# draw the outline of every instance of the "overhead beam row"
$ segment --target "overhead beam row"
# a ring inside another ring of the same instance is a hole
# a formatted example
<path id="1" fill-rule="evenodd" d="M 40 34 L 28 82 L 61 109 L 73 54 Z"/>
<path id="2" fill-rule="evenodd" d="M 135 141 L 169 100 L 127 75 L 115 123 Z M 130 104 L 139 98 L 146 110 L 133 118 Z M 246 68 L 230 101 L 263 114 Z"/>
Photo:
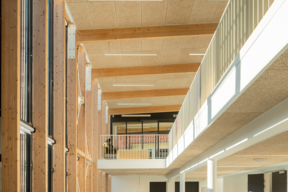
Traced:
<path id="1" fill-rule="evenodd" d="M 80 30 L 79 29 L 76 34 L 77 44 L 84 43 L 102 42 L 121 41 L 141 40 L 150 39 L 157 39 L 172 38 L 200 36 L 212 36 L 216 30 L 218 23 L 210 23 L 206 24 L 200 24 L 178 25 L 161 26 L 143 27 L 122 28 L 104 29 Z"/>

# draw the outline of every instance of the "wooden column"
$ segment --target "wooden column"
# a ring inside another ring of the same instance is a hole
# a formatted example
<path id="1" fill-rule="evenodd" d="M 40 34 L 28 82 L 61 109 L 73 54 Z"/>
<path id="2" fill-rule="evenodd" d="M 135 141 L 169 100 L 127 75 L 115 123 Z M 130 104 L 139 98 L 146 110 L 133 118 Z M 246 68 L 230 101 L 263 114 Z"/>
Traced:
<path id="1" fill-rule="evenodd" d="M 33 78 L 32 80 L 33 84 L 32 88 L 33 88 L 32 94 L 33 96 L 32 105 L 33 121 L 33 125 L 36 131 L 33 135 L 33 142 L 32 159 L 33 163 L 32 184 L 32 190 L 36 192 L 36 191 L 47 192 L 48 188 L 48 148 L 47 139 L 48 135 L 47 124 L 47 103 L 48 99 L 47 94 L 47 75 L 48 71 L 47 64 L 47 18 L 48 11 L 47 6 L 47 0 L 34 0 L 33 3 L 33 62 L 32 66 L 33 72 L 32 71 Z"/>
<path id="2" fill-rule="evenodd" d="M 79 46 L 78 53 L 78 65 L 79 81 L 78 88 L 81 93 L 80 95 L 85 99 L 86 89 L 86 54 L 84 48 L 81 46 Z M 86 143 L 85 134 L 86 130 L 85 111 L 85 103 L 80 106 L 80 108 L 78 122 L 78 149 L 79 149 L 85 153 L 86 149 Z"/>
<path id="3" fill-rule="evenodd" d="M 77 164 L 77 106 L 78 102 L 77 85 L 77 68 L 76 59 L 69 59 L 68 62 L 68 66 L 67 73 L 68 77 L 67 88 L 67 120 L 68 144 L 69 149 L 68 158 L 68 192 L 76 192 L 77 180 L 77 168 L 76 170 Z"/>
<path id="4" fill-rule="evenodd" d="M 2 1 L 2 21 L 1 32 L 2 36 L 1 51 L 1 132 L 2 166 L 1 174 L 2 191 L 9 192 L 20 192 L 20 0 Z"/>
<path id="5" fill-rule="evenodd" d="M 65 8 L 65 4 L 64 0 L 54 0 L 54 62 L 54 109 L 54 138 L 56 142 L 54 146 L 54 173 L 53 177 L 54 191 L 58 191 L 63 192 L 65 191 L 65 82 L 65 25 L 64 14 Z"/>
<path id="6" fill-rule="evenodd" d="M 96 79 L 94 80 L 92 80 L 92 86 L 93 104 L 92 102 L 93 110 L 93 155 L 92 153 L 93 161 L 92 165 L 93 167 L 93 192 L 98 192 L 98 172 L 97 167 L 98 153 L 99 149 L 98 147 L 99 143 L 98 124 L 98 118 L 99 120 L 98 113 L 98 83 Z"/>
<path id="7" fill-rule="evenodd" d="M 85 164 L 85 158 L 81 157 L 80 159 L 79 157 L 78 166 L 78 176 L 79 186 L 80 190 L 77 191 L 82 191 L 84 192 L 86 191 L 85 180 L 86 165 Z"/>
<path id="8" fill-rule="evenodd" d="M 87 152 L 86 156 L 87 155 L 93 157 L 93 144 L 92 146 L 93 138 L 93 94 L 92 87 L 90 91 L 86 90 L 85 107 L 86 125 L 87 147 L 88 146 L 86 150 Z M 92 182 L 93 176 L 93 161 L 92 161 L 88 168 L 87 172 L 86 185 L 86 192 L 93 192 L 93 180 Z"/>

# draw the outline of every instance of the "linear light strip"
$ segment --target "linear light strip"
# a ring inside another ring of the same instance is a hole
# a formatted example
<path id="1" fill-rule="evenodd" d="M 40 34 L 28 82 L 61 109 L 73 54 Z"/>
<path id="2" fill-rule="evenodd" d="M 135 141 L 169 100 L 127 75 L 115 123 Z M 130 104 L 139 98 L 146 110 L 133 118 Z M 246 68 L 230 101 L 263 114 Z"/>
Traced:
<path id="1" fill-rule="evenodd" d="M 154 86 L 154 84 L 113 84 L 113 86 Z"/>
<path id="2" fill-rule="evenodd" d="M 118 105 L 143 105 L 148 106 L 152 104 L 150 103 L 118 103 Z"/>
<path id="3" fill-rule="evenodd" d="M 193 56 L 202 56 L 206 54 L 204 53 L 191 53 L 188 55 Z"/>
<path id="4" fill-rule="evenodd" d="M 125 52 L 127 53 L 123 52 L 113 52 L 109 53 L 104 53 L 105 56 L 157 56 L 157 53 L 153 53 L 137 52 L 129 52 L 131 53 Z"/>

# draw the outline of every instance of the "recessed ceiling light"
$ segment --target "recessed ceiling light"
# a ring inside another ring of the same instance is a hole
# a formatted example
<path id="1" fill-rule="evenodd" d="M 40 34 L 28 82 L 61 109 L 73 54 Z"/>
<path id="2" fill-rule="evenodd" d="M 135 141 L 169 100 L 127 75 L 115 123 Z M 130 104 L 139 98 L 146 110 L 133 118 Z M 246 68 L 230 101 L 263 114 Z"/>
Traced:
<path id="1" fill-rule="evenodd" d="M 113 84 L 113 86 L 154 86 L 154 84 Z"/>
<path id="2" fill-rule="evenodd" d="M 202 56 L 206 54 L 204 53 L 191 53 L 188 55 L 193 56 Z"/>
<path id="3" fill-rule="evenodd" d="M 152 104 L 150 103 L 118 103 L 118 105 L 133 105 L 138 106 L 136 105 L 140 106 L 138 105 L 145 106 L 143 105 L 148 106 Z"/>
<path id="4" fill-rule="evenodd" d="M 105 56 L 157 56 L 157 53 L 153 53 L 137 52 L 128 52 L 130 53 L 126 52 L 127 53 L 123 52 L 112 52 L 114 53 L 110 52 L 112 53 L 104 53 Z"/>
<path id="5" fill-rule="evenodd" d="M 267 161 L 269 159 L 265 158 L 254 158 L 254 161 Z"/>

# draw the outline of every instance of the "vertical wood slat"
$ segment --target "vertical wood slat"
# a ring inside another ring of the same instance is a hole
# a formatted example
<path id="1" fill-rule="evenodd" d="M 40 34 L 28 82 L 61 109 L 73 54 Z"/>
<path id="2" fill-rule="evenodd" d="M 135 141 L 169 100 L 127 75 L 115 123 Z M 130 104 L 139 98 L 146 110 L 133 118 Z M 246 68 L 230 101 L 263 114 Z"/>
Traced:
<path id="1" fill-rule="evenodd" d="M 2 36 L 1 51 L 1 108 L 1 138 L 2 160 L 1 180 L 2 186 L 2 191 L 9 192 L 20 192 L 20 0 L 10 0 L 8 1 L 2 1 L 2 21 L 1 32 Z"/>
<path id="2" fill-rule="evenodd" d="M 98 118 L 99 120 L 98 113 L 98 83 L 96 79 L 92 78 L 92 86 L 93 102 L 92 107 L 93 105 L 93 145 L 92 143 L 93 149 L 92 160 L 93 160 L 92 164 L 93 168 L 93 192 L 98 192 L 98 172 L 99 172 L 97 168 L 98 152 L 99 150 L 98 145 L 99 141 L 98 130 Z"/>
<path id="3" fill-rule="evenodd" d="M 32 92 L 33 98 L 32 103 L 33 125 L 37 131 L 33 135 L 33 142 L 32 159 L 33 163 L 32 182 L 32 190 L 37 191 L 46 192 L 48 189 L 48 148 L 47 139 L 48 135 L 47 114 L 47 103 L 48 99 L 47 92 L 47 75 L 48 71 L 47 64 L 47 53 L 48 21 L 47 23 L 48 15 L 48 9 L 47 0 L 40 1 L 33 1 L 33 58 L 32 71 L 33 81 Z"/>
<path id="4" fill-rule="evenodd" d="M 54 107 L 53 111 L 54 115 L 54 139 L 57 141 L 54 146 L 54 169 L 55 171 L 53 177 L 54 191 L 65 191 L 65 101 L 65 64 L 65 22 L 64 18 L 65 4 L 64 0 L 54 0 L 54 29 L 58 29 L 54 31 L 54 68 L 54 98 L 53 96 L 54 104 L 53 102 Z"/>
<path id="5" fill-rule="evenodd" d="M 85 106 L 86 129 L 87 145 L 87 151 L 86 155 L 88 155 L 92 157 L 93 159 L 93 147 L 92 143 L 93 139 L 93 99 L 93 92 L 91 91 L 86 91 Z M 92 192 L 93 190 L 93 181 L 92 183 L 93 175 L 93 162 L 92 160 L 91 165 L 89 165 L 87 170 L 86 185 L 86 192 Z M 97 108 L 97 105 L 96 106 Z"/>
<path id="6" fill-rule="evenodd" d="M 85 192 L 86 190 L 85 182 L 85 178 L 86 168 L 85 159 L 84 157 L 80 157 L 78 161 L 78 174 L 77 172 L 78 177 L 79 187 L 78 191 Z"/>
<path id="7" fill-rule="evenodd" d="M 81 96 L 85 98 L 86 89 L 86 54 L 84 49 L 81 45 L 78 50 L 78 70 L 80 87 L 77 87 L 80 89 L 81 95 Z M 79 114 L 80 112 L 78 119 L 78 127 L 77 125 L 78 133 L 78 148 L 85 153 L 86 153 L 86 140 L 85 136 L 86 130 L 85 108 L 85 99 L 84 100 L 84 104 L 80 105 L 80 109 Z"/>
<path id="8" fill-rule="evenodd" d="M 76 170 L 77 164 L 77 107 L 78 103 L 77 84 L 77 68 L 76 59 L 69 59 L 68 62 L 67 77 L 68 75 L 67 86 L 67 123 L 68 145 L 69 149 L 68 160 L 68 192 L 76 192 L 77 180 L 77 168 Z"/>

